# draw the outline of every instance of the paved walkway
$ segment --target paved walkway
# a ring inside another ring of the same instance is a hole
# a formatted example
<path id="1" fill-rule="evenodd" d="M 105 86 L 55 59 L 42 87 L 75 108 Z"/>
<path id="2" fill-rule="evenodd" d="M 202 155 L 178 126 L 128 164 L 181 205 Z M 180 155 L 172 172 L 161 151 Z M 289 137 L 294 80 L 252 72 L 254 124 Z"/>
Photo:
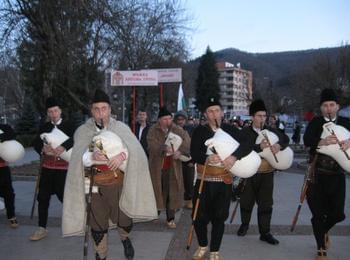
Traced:
<path id="1" fill-rule="evenodd" d="M 303 179 L 303 171 L 294 168 L 287 171 L 275 174 L 274 207 L 272 222 L 272 232 L 280 241 L 279 246 L 272 246 L 260 241 L 257 228 L 256 209 L 253 213 L 251 226 L 246 237 L 236 237 L 240 217 L 238 212 L 233 224 L 227 223 L 221 249 L 221 253 L 224 259 L 242 259 L 253 260 L 270 259 L 274 260 L 295 259 L 314 259 L 315 249 L 315 244 L 310 223 L 310 213 L 306 204 L 303 206 L 295 232 L 290 234 L 290 225 L 298 203 L 300 189 Z M 16 193 L 16 210 L 20 225 L 18 229 L 12 230 L 8 226 L 4 210 L 0 211 L 0 260 L 30 260 L 45 259 L 56 260 L 63 259 L 68 260 L 82 259 L 83 237 L 62 238 L 60 226 L 62 206 L 56 197 L 52 197 L 49 214 L 49 221 L 48 226 L 49 236 L 42 241 L 32 242 L 28 239 L 37 227 L 37 216 L 33 220 L 29 218 L 35 184 L 33 176 L 24 178 L 15 178 L 14 185 Z M 131 238 L 135 247 L 135 259 L 190 259 L 197 246 L 195 237 L 190 251 L 185 250 L 187 236 L 191 221 L 189 210 L 181 210 L 176 214 L 177 230 L 171 230 L 166 227 L 164 214 L 161 214 L 159 223 L 144 223 L 135 225 L 132 234 Z M 349 259 L 348 252 L 350 245 L 350 196 L 348 191 L 345 205 L 347 218 L 336 226 L 331 232 L 332 246 L 330 250 L 328 259 Z M 123 259 L 123 248 L 116 232 L 112 230 L 109 237 L 109 260 Z M 90 243 L 89 259 L 93 259 L 92 247 Z M 14 172 L 23 171 L 27 166 L 14 169 Z M 347 187 L 350 183 L 350 177 L 347 175 Z"/>

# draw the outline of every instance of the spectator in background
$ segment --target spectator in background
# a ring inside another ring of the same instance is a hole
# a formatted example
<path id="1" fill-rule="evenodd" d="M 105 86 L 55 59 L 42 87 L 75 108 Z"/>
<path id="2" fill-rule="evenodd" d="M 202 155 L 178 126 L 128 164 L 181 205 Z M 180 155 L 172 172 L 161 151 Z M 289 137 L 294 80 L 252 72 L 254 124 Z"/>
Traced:
<path id="1" fill-rule="evenodd" d="M 193 205 L 192 204 L 194 177 L 194 165 L 191 159 L 188 161 L 182 161 L 182 170 L 184 186 L 184 195 L 185 207 L 189 209 L 192 209 Z M 187 124 L 186 125 L 187 113 L 183 111 L 179 111 L 174 115 L 174 120 L 175 124 L 183 128 L 189 135 L 191 138 L 194 127 Z M 190 158 L 190 157 L 189 153 L 186 157 Z"/>
<path id="2" fill-rule="evenodd" d="M 135 129 L 135 134 L 137 138 L 140 142 L 148 158 L 147 140 L 146 138 L 150 126 L 147 122 L 147 111 L 146 113 L 145 109 L 139 109 L 137 116 L 136 128 Z"/>
<path id="3" fill-rule="evenodd" d="M 241 128 L 248 127 L 251 125 L 251 121 L 249 120 L 244 120 L 243 125 L 243 127 Z"/>
<path id="4" fill-rule="evenodd" d="M 236 128 L 239 129 L 241 129 L 242 128 L 240 122 L 240 120 L 236 119 L 232 119 L 231 121 L 231 125 Z"/>
<path id="5" fill-rule="evenodd" d="M 269 123 L 270 127 L 277 129 L 278 129 L 284 133 L 285 133 L 285 127 L 284 122 L 280 121 L 278 117 L 278 115 L 274 114 L 272 114 L 269 119 Z"/>
<path id="6" fill-rule="evenodd" d="M 194 128 L 195 126 L 195 122 L 193 117 L 191 116 L 189 116 L 187 120 L 187 126 L 190 127 Z"/>
<path id="7" fill-rule="evenodd" d="M 294 133 L 293 134 L 292 139 L 295 144 L 299 144 L 300 142 L 300 137 L 301 129 L 300 125 L 298 121 L 295 121 L 294 129 Z"/>
<path id="8" fill-rule="evenodd" d="M 305 111 L 304 118 L 307 122 L 310 122 L 315 116 L 315 112 L 314 114 L 313 110 L 310 110 L 306 112 Z"/>
<path id="9" fill-rule="evenodd" d="M 204 125 L 206 123 L 206 119 L 203 114 L 200 118 L 199 124 L 202 125 Z"/>

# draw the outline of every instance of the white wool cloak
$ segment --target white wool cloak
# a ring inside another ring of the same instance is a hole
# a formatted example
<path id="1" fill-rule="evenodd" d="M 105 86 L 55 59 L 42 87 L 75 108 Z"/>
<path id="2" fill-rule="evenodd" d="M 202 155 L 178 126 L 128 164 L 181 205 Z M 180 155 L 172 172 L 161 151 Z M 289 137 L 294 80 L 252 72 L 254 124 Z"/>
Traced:
<path id="1" fill-rule="evenodd" d="M 122 192 L 119 204 L 120 209 L 135 222 L 143 221 L 147 221 L 158 218 L 156 203 L 148 166 L 148 160 L 141 145 L 128 126 L 123 123 L 112 118 L 111 117 L 106 130 L 114 132 L 122 139 L 129 152 L 128 164 L 125 173 Z M 86 206 L 84 182 L 84 167 L 82 161 L 82 156 L 89 146 L 93 137 L 98 133 L 94 121 L 91 117 L 87 122 L 78 128 L 74 135 L 74 144 L 67 174 L 64 195 L 62 219 L 62 230 L 63 236 L 83 235 L 85 231 L 86 217 Z"/>

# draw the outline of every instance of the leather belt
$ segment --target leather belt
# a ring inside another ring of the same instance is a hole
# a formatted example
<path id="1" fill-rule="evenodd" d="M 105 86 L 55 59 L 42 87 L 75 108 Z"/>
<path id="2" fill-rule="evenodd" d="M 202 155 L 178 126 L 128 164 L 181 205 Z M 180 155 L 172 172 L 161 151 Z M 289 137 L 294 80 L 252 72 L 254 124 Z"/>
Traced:
<path id="1" fill-rule="evenodd" d="M 197 164 L 197 168 L 198 178 L 201 179 L 203 178 L 204 169 L 205 169 L 205 173 L 204 180 L 207 181 L 219 182 L 221 181 L 227 184 L 232 184 L 232 177 L 229 172 L 224 169 L 225 168 L 215 166 L 207 165 L 205 166 L 201 164 Z M 206 170 L 205 168 L 206 166 Z"/>
<path id="2" fill-rule="evenodd" d="M 266 159 L 262 158 L 261 159 L 261 163 L 257 171 L 259 173 L 269 173 L 274 171 L 275 170 Z"/>
<path id="3" fill-rule="evenodd" d="M 318 153 L 318 157 L 316 162 L 316 166 L 317 174 L 326 175 L 334 175 L 341 174 L 344 172 L 343 171 L 339 164 L 331 157 L 330 156 Z"/>
<path id="4" fill-rule="evenodd" d="M 210 165 L 206 165 L 205 175 L 208 176 L 214 177 L 218 177 L 224 175 L 229 173 L 224 169 L 225 168 Z M 205 166 L 201 164 L 197 164 L 197 172 L 203 174 Z"/>
<path id="5" fill-rule="evenodd" d="M 110 186 L 115 185 L 119 186 L 123 184 L 124 174 L 124 172 L 118 169 L 116 170 L 101 170 L 97 167 L 94 167 L 94 169 L 96 172 L 97 173 L 93 176 L 94 182 L 94 184 L 98 186 Z M 85 171 L 85 172 L 87 176 L 91 175 L 89 171 Z"/>

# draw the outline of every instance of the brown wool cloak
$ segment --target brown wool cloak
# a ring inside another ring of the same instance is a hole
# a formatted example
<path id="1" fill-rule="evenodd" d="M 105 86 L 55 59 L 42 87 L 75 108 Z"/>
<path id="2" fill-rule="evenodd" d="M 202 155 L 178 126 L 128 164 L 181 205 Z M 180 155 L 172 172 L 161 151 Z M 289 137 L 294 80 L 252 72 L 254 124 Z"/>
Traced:
<path id="1" fill-rule="evenodd" d="M 149 154 L 149 164 L 151 176 L 153 187 L 155 194 L 157 205 L 158 210 L 165 210 L 165 202 L 162 194 L 161 171 L 163 159 L 162 147 L 165 143 L 166 135 L 162 130 L 158 122 L 150 128 L 147 137 L 148 148 Z M 170 196 L 169 209 L 178 209 L 182 207 L 183 197 L 183 187 L 182 164 L 181 160 L 174 160 L 174 169 L 171 170 L 170 174 L 174 174 L 176 178 L 170 177 Z M 182 138 L 182 143 L 178 150 L 183 154 L 189 154 L 190 146 L 190 138 L 187 132 L 180 127 L 174 124 L 172 124 L 170 131 L 178 135 Z"/>

